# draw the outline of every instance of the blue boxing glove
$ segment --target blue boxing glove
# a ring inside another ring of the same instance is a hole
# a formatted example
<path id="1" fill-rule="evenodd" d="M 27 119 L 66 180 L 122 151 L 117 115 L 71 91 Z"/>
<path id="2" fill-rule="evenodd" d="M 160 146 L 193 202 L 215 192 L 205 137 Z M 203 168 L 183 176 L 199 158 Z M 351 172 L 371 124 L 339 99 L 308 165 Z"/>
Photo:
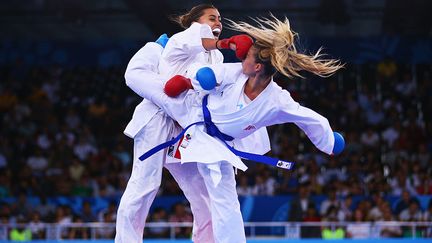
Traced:
<path id="1" fill-rule="evenodd" d="M 345 142 L 343 137 L 340 133 L 336 132 L 333 132 L 335 140 L 334 145 L 334 147 L 332 153 L 333 155 L 337 155 L 341 153 L 343 150 L 345 146 Z"/>
<path id="2" fill-rule="evenodd" d="M 196 80 L 198 80 L 201 87 L 205 90 L 211 90 L 215 88 L 216 84 L 217 84 L 215 75 L 212 69 L 208 67 L 203 67 L 198 70 L 196 74 Z"/>
<path id="3" fill-rule="evenodd" d="M 162 34 L 155 42 L 162 46 L 164 49 L 166 45 L 169 39 L 170 38 L 166 35 L 168 34 Z"/>

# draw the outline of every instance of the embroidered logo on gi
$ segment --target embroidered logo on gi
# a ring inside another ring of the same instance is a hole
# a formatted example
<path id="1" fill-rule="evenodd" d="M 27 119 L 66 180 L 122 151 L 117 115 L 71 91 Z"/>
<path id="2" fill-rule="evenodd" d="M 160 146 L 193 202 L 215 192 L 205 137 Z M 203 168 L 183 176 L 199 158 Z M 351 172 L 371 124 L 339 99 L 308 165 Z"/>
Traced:
<path id="1" fill-rule="evenodd" d="M 257 128 L 253 125 L 250 125 L 245 128 L 244 129 L 245 131 L 254 130 Z"/>
<path id="2" fill-rule="evenodd" d="M 288 169 L 288 170 L 292 168 L 293 164 L 292 162 L 280 161 L 282 160 L 278 161 L 277 165 L 276 166 L 284 169 Z"/>
<path id="3" fill-rule="evenodd" d="M 171 157 L 175 157 L 174 156 L 175 145 L 171 145 L 168 149 L 167 155 Z M 172 137 L 171 139 L 173 139 Z"/>
<path id="4" fill-rule="evenodd" d="M 190 139 L 191 141 L 191 136 L 190 134 L 186 134 L 184 137 L 184 138 L 180 145 L 182 148 L 186 148 L 188 146 Z"/>

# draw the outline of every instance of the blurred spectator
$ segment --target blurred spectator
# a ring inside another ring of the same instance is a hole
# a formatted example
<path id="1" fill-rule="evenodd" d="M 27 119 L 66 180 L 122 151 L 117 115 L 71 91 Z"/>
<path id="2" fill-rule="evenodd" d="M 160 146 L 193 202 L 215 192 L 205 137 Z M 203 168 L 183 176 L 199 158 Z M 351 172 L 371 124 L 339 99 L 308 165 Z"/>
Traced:
<path id="1" fill-rule="evenodd" d="M 325 183 L 325 179 L 323 174 L 321 172 L 320 174 L 320 169 L 318 165 L 315 160 L 311 159 L 306 162 L 307 167 L 305 173 L 303 173 L 299 179 L 299 181 L 306 182 L 306 181 L 310 182 L 310 193 L 314 195 L 319 195 L 323 193 L 323 187 Z"/>
<path id="2" fill-rule="evenodd" d="M 16 202 L 14 203 L 13 204 L 11 210 L 12 208 L 12 213 L 15 215 L 20 215 L 24 216 L 28 215 L 29 212 L 32 207 L 31 203 L 29 202 L 26 194 L 24 193 L 20 193 L 18 197 Z"/>
<path id="3" fill-rule="evenodd" d="M 303 228 L 302 229 L 302 238 L 320 238 L 321 234 L 321 227 L 319 226 L 307 226 Z M 320 222 L 321 218 L 316 209 L 314 205 L 309 205 L 307 209 L 306 213 L 303 219 L 303 222 Z"/>
<path id="4" fill-rule="evenodd" d="M 90 236 L 89 231 L 86 227 L 82 227 L 78 225 L 83 223 L 83 222 L 82 218 L 80 216 L 76 215 L 74 215 L 72 221 L 73 223 L 77 224 L 79 224 L 75 226 L 70 228 L 68 234 L 67 238 L 70 239 L 90 239 Z"/>
<path id="5" fill-rule="evenodd" d="M 432 222 L 432 197 L 429 201 L 428 205 L 427 210 L 423 213 L 422 218 L 423 221 Z"/>
<path id="6" fill-rule="evenodd" d="M 86 201 L 83 201 L 81 209 L 80 217 L 85 223 L 90 222 L 96 222 L 96 218 L 93 212 L 90 202 L 85 200 Z"/>
<path id="7" fill-rule="evenodd" d="M 30 229 L 26 227 L 26 224 L 27 222 L 24 216 L 23 215 L 19 215 L 17 218 L 16 227 L 11 230 L 9 236 L 10 240 L 13 241 L 31 241 L 32 239 L 32 233 Z"/>
<path id="8" fill-rule="evenodd" d="M 392 188 L 392 195 L 397 196 L 402 196 L 403 199 L 407 196 L 402 194 L 407 193 L 408 197 L 410 197 L 410 195 L 416 195 L 417 193 L 411 182 L 407 176 L 407 171 L 402 170 L 398 170 L 393 178 L 391 179 L 390 184 Z M 408 162 L 403 160 L 402 164 L 406 164 Z"/>
<path id="9" fill-rule="evenodd" d="M 240 174 L 237 179 L 238 183 L 236 189 L 238 195 L 241 196 L 248 196 L 252 195 L 252 189 L 248 184 L 248 178 L 246 175 L 242 174 Z"/>
<path id="10" fill-rule="evenodd" d="M 404 209 L 399 215 L 399 217 L 398 217 L 400 221 L 413 222 L 417 222 L 422 220 L 422 218 L 423 214 L 420 208 L 419 203 L 417 200 L 411 199 L 413 200 L 410 200 L 408 208 Z M 403 228 L 402 226 L 403 235 L 404 237 L 409 238 L 420 238 L 422 237 L 424 228 L 422 227 L 416 227 L 414 231 L 413 228 L 409 226 L 404 226 Z"/>
<path id="11" fill-rule="evenodd" d="M 326 184 L 330 184 L 330 182 L 335 180 L 344 181 L 345 179 L 345 173 L 343 172 L 341 167 L 337 165 L 338 161 L 334 158 L 331 158 L 325 168 L 324 172 L 322 172 Z"/>
<path id="12" fill-rule="evenodd" d="M 331 227 L 327 227 L 327 226 L 323 228 L 322 233 L 322 239 L 329 240 L 331 240 L 344 239 L 345 237 L 346 232 L 345 231 L 342 227 L 336 226 L 333 230 Z"/>
<path id="13" fill-rule="evenodd" d="M 332 206 L 338 209 L 340 208 L 340 203 L 336 196 L 336 192 L 334 188 L 329 188 L 327 195 L 328 195 L 327 199 L 324 200 L 321 204 L 320 209 L 320 213 L 321 215 L 325 215 L 329 207 Z"/>
<path id="14" fill-rule="evenodd" d="M 4 154 L 0 151 L 0 169 L 4 169 L 7 165 L 8 163 L 6 158 Z"/>
<path id="15" fill-rule="evenodd" d="M 339 212 L 338 210 L 337 217 L 338 221 L 342 222 L 349 221 L 352 217 L 352 209 L 351 209 L 353 201 L 351 195 L 347 195 L 343 201 L 340 205 Z"/>
<path id="16" fill-rule="evenodd" d="M 422 212 L 420 208 L 417 200 L 410 200 L 408 208 L 405 209 L 401 211 L 401 212 L 399 215 L 399 219 L 402 221 L 415 221 L 413 222 L 421 221 L 422 219 Z"/>
<path id="17" fill-rule="evenodd" d="M 51 138 L 52 137 L 51 134 L 47 128 L 43 128 L 43 130 L 38 133 L 37 136 L 36 140 L 39 147 L 41 149 L 46 151 L 47 150 L 50 148 L 52 143 Z"/>
<path id="18" fill-rule="evenodd" d="M 81 178 L 84 172 L 85 168 L 81 162 L 76 158 L 74 158 L 69 166 L 69 175 L 72 179 L 76 181 L 80 181 Z"/>
<path id="19" fill-rule="evenodd" d="M 8 234 L 9 232 L 8 228 L 4 227 L 3 227 L 1 228 L 0 229 L 0 240 L 3 241 L 7 241 L 9 238 L 9 234 Z M 4 216 L 5 215 L 0 215 L 0 224 L 9 224 L 9 222 L 8 217 Z"/>
<path id="20" fill-rule="evenodd" d="M 0 169 L 0 199 L 3 198 L 10 197 L 11 191 L 11 184 L 10 186 L 11 178 L 11 171 L 8 169 Z"/>
<path id="21" fill-rule="evenodd" d="M 32 169 L 32 173 L 36 175 L 37 176 L 43 176 L 43 172 L 48 166 L 48 160 L 44 154 L 42 152 L 40 148 L 36 148 L 34 154 L 28 157 L 26 164 Z"/>
<path id="22" fill-rule="evenodd" d="M 124 148 L 123 144 L 119 143 L 116 147 L 114 153 L 113 151 L 113 155 L 117 158 L 122 162 L 123 166 L 126 166 L 132 163 L 132 157 L 130 153 Z"/>
<path id="23" fill-rule="evenodd" d="M 256 175 L 255 178 L 255 185 L 253 186 L 251 191 L 252 195 L 265 195 L 269 196 L 273 194 L 274 187 L 268 184 L 263 177 L 264 176 L 258 175 Z"/>
<path id="24" fill-rule="evenodd" d="M 430 170 L 429 172 L 422 169 L 419 173 L 419 184 L 416 188 L 417 193 L 420 195 L 431 195 L 432 193 L 432 174 Z"/>
<path id="25" fill-rule="evenodd" d="M 84 137 L 80 137 L 79 140 L 78 144 L 74 146 L 74 153 L 81 161 L 85 161 L 91 154 L 96 154 L 97 152 L 97 151 L 96 147 L 87 140 L 88 139 Z"/>
<path id="26" fill-rule="evenodd" d="M 52 204 L 48 203 L 48 200 L 46 196 L 44 195 L 43 194 L 40 198 L 40 203 L 35 207 L 35 211 L 37 211 L 44 222 L 45 221 L 51 222 L 53 221 L 49 219 L 54 217 L 54 213 L 56 209 L 56 207 Z"/>
<path id="27" fill-rule="evenodd" d="M 427 209 L 423 214 L 422 219 L 423 220 L 427 222 L 432 222 L 432 197 L 429 201 Z M 426 228 L 426 233 L 425 237 L 432 237 L 432 226 L 430 226 Z"/>
<path id="28" fill-rule="evenodd" d="M 79 180 L 79 181 L 75 183 L 72 189 L 71 193 L 75 196 L 90 197 L 94 195 L 94 193 L 96 186 L 96 182 L 93 181 L 88 174 L 88 172 L 86 171 L 84 171 L 82 176 Z"/>
<path id="29" fill-rule="evenodd" d="M 409 96 L 411 96 L 416 89 L 416 82 L 414 81 L 410 72 L 406 71 L 403 75 L 402 80 L 396 84 L 395 91 L 396 91 L 406 97 Z"/>
<path id="30" fill-rule="evenodd" d="M 186 206 L 181 203 L 176 203 L 172 208 L 172 213 L 169 218 L 168 222 L 192 222 L 192 216 L 190 213 L 186 211 Z M 176 226 L 175 231 L 176 238 L 187 238 L 191 237 L 192 229 L 193 228 L 187 227 L 177 227 Z"/>
<path id="31" fill-rule="evenodd" d="M 394 148 L 393 147 L 394 142 L 398 139 L 399 135 L 399 131 L 401 130 L 401 126 L 400 122 L 394 122 L 396 123 L 391 123 L 391 125 L 387 127 L 386 128 L 382 133 L 382 139 L 386 142 L 388 147 L 390 148 Z"/>
<path id="32" fill-rule="evenodd" d="M 396 79 L 397 70 L 398 70 L 396 63 L 392 60 L 390 56 L 385 56 L 384 59 L 377 64 L 377 73 L 380 79 L 381 77 L 383 82 L 383 83 L 393 81 Z"/>
<path id="33" fill-rule="evenodd" d="M 148 227 L 147 231 L 150 237 L 161 238 L 168 238 L 169 234 L 169 228 L 165 227 Z M 168 219 L 166 211 L 164 209 L 159 207 L 160 208 L 155 208 L 153 213 L 151 216 L 150 222 L 161 223 L 169 222 L 168 221 Z"/>
<path id="34" fill-rule="evenodd" d="M 290 210 L 288 216 L 288 221 L 299 222 L 303 221 L 306 216 L 307 216 L 308 210 L 310 214 L 311 208 L 316 208 L 316 206 L 314 202 L 310 196 L 309 182 L 305 182 L 301 184 L 300 185 L 298 189 L 298 196 L 294 199 L 291 201 L 291 205 Z M 300 234 L 302 238 L 310 236 L 309 235 L 309 227 L 305 226 L 302 226 L 300 230 Z"/>
<path id="35" fill-rule="evenodd" d="M 379 126 L 382 122 L 384 119 L 384 113 L 383 113 L 381 105 L 379 103 L 375 102 L 372 109 L 367 112 L 367 123 L 370 125 L 375 126 Z"/>
<path id="36" fill-rule="evenodd" d="M 379 142 L 379 136 L 376 131 L 374 131 L 372 127 L 368 127 L 361 135 L 361 140 L 362 144 L 368 146 L 366 147 L 372 148 L 377 147 Z"/>
<path id="37" fill-rule="evenodd" d="M 356 209 L 354 212 L 353 217 L 353 222 L 348 224 L 346 230 L 346 234 L 347 238 L 360 239 L 364 239 L 369 238 L 370 234 L 370 228 L 369 223 L 365 222 L 365 217 L 363 213 L 360 209 Z"/>
<path id="38" fill-rule="evenodd" d="M 115 227 L 113 227 L 111 226 L 115 224 L 115 220 L 113 220 L 112 214 L 108 212 L 107 212 L 103 214 L 103 219 L 101 222 L 109 224 L 113 224 L 112 225 L 98 228 L 96 232 L 97 234 L 97 238 L 106 239 L 114 239 L 115 235 Z"/>
<path id="39" fill-rule="evenodd" d="M 62 225 L 66 225 L 72 223 L 73 219 L 73 217 L 70 212 L 70 208 L 66 206 L 58 206 L 56 209 L 55 213 L 54 222 L 55 223 L 61 226 Z M 69 232 L 68 228 L 62 228 L 62 229 L 60 232 L 60 236 L 63 238 L 69 238 L 70 236 L 70 230 Z"/>
<path id="40" fill-rule="evenodd" d="M 378 221 L 383 219 L 383 209 L 387 206 L 384 204 L 388 204 L 380 194 L 379 192 L 376 192 L 372 194 L 372 202 L 373 204 L 372 208 L 368 213 L 367 218 L 372 221 Z"/>
<path id="41" fill-rule="evenodd" d="M 410 203 L 414 200 L 418 202 L 418 201 L 415 197 L 411 197 L 410 193 L 406 190 L 405 189 L 402 193 L 400 200 L 396 203 L 396 205 L 394 209 L 394 213 L 397 215 L 399 215 L 401 212 L 409 207 Z"/>
<path id="42" fill-rule="evenodd" d="M 305 216 L 308 209 L 308 208 L 312 207 L 316 207 L 314 202 L 310 196 L 309 186 L 309 182 L 305 182 L 298 187 L 298 196 L 291 201 L 291 205 L 290 210 L 288 216 L 288 221 L 291 221 L 298 222 L 302 221 Z"/>
<path id="43" fill-rule="evenodd" d="M 383 207 L 382 215 L 383 215 L 382 219 L 376 222 L 382 222 L 386 224 L 380 228 L 380 237 L 387 238 L 394 238 L 401 237 L 402 235 L 402 230 L 398 222 L 395 222 L 396 220 L 394 216 L 392 214 L 391 209 L 388 205 Z"/>
<path id="44" fill-rule="evenodd" d="M 31 219 L 29 223 L 28 222 L 28 226 L 32 233 L 32 239 L 45 239 L 45 224 L 41 219 L 39 212 L 35 211 L 31 213 Z"/>
<path id="45" fill-rule="evenodd" d="M 98 216 L 98 221 L 101 222 L 105 220 L 103 219 L 107 216 L 105 215 L 109 215 L 110 219 L 109 218 L 110 223 L 111 221 L 115 222 L 117 215 L 117 203 L 116 203 L 113 201 L 111 201 L 108 206 L 108 207 L 103 209 L 99 211 Z"/>
<path id="46" fill-rule="evenodd" d="M 332 225 L 334 224 L 326 224 L 322 229 L 322 238 L 325 239 L 342 239 L 346 237 L 346 230 L 338 224 Z M 332 222 L 337 223 L 338 221 L 338 210 L 339 209 L 334 206 L 330 206 L 325 213 L 325 214 L 322 219 L 323 221 L 328 222 Z"/>

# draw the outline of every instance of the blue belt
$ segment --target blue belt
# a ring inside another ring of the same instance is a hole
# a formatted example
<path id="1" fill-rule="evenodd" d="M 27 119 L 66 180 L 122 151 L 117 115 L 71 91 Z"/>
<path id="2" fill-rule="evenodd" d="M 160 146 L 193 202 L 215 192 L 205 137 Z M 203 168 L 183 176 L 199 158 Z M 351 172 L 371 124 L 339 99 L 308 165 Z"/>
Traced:
<path id="1" fill-rule="evenodd" d="M 219 138 L 226 146 L 229 150 L 237 156 L 245 159 L 262 163 L 270 165 L 289 170 L 293 168 L 294 162 L 285 161 L 270 157 L 262 155 L 245 152 L 237 150 L 228 144 L 226 141 L 232 141 L 234 138 L 221 132 L 211 120 L 211 115 L 207 107 L 208 99 L 208 94 L 203 99 L 202 107 L 203 111 L 204 121 L 196 122 L 188 126 L 181 131 L 179 135 L 171 140 L 161 144 L 151 149 L 138 158 L 142 161 L 151 156 L 157 152 L 163 149 L 173 145 L 181 139 L 189 128 L 195 125 L 199 125 L 204 124 L 206 128 L 206 132 L 211 136 Z"/>

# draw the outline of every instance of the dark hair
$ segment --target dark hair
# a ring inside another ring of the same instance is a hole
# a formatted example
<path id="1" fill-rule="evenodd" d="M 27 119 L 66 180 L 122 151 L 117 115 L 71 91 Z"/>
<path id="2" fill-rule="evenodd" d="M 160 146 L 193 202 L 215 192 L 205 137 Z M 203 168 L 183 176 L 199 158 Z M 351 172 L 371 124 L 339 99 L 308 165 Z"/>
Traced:
<path id="1" fill-rule="evenodd" d="M 209 9 L 217 9 L 211 4 L 201 4 L 194 7 L 189 11 L 186 13 L 182 15 L 171 17 L 172 20 L 178 23 L 181 27 L 185 28 L 185 29 L 190 27 L 192 23 L 192 22 L 197 21 L 200 17 L 204 15 L 204 10 Z"/>

